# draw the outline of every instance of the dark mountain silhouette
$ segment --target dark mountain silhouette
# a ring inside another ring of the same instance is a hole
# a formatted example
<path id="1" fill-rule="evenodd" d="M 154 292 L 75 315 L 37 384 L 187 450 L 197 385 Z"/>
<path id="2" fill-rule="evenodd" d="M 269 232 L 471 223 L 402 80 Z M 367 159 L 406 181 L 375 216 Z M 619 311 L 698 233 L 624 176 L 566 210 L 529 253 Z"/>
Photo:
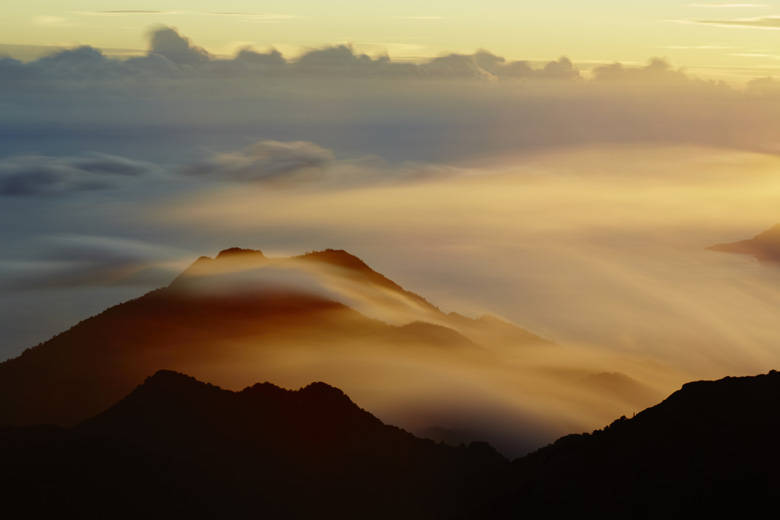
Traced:
<path id="1" fill-rule="evenodd" d="M 749 239 L 731 243 L 719 244 L 711 246 L 706 249 L 721 252 L 744 254 L 752 256 L 761 261 L 780 262 L 780 223 L 767 230 Z"/>
<path id="2" fill-rule="evenodd" d="M 612 517 L 655 518 L 664 515 L 679 517 L 699 517 L 707 515 L 755 518 L 773 516 L 780 482 L 780 373 L 773 371 L 765 375 L 688 383 L 661 403 L 627 419 L 623 417 L 605 428 L 589 434 L 569 435 L 513 463 L 512 476 L 498 485 L 504 487 L 504 498 L 496 501 L 490 516 L 498 518 L 546 517 L 567 518 L 586 513 Z"/>
<path id="3" fill-rule="evenodd" d="M 484 443 L 456 448 L 415 437 L 400 429 L 386 425 L 353 403 L 342 391 L 320 382 L 292 392 L 264 382 L 234 393 L 174 372 L 161 370 L 115 405 L 71 430 L 50 426 L 8 427 L 0 430 L 4 454 L 0 470 L 3 517 L 156 518 L 184 517 L 203 518 L 569 518 L 590 515 L 613 518 L 636 518 L 721 516 L 760 518 L 773 515 L 780 474 L 777 469 L 780 461 L 780 373 L 688 383 L 661 403 L 628 419 L 624 417 L 593 433 L 570 435 L 510 464 Z"/>
<path id="4" fill-rule="evenodd" d="M 4 467 L 0 490 L 9 485 L 22 495 L 7 496 L 7 502 L 30 517 L 51 512 L 58 516 L 159 518 L 185 515 L 206 518 L 443 518 L 474 517 L 491 490 L 482 485 L 509 463 L 487 444 L 456 448 L 417 438 L 396 427 L 386 425 L 353 403 L 343 392 L 324 383 L 315 383 L 294 392 L 264 382 L 234 393 L 175 372 L 160 371 L 115 405 L 71 430 L 41 427 L 9 428 L 0 431 L 5 449 L 17 453 Z M 51 491 L 62 501 L 18 503 L 36 495 L 51 496 Z"/>
<path id="5" fill-rule="evenodd" d="M 45 518 L 121 519 L 198 517 L 219 517 L 220 506 L 230 494 L 220 481 L 193 464 L 155 453 L 106 436 L 73 431 L 53 426 L 0 427 L 0 441 L 3 447 L 3 459 L 0 467 L 0 516 L 10 519 Z"/>
<path id="6" fill-rule="evenodd" d="M 518 347 L 542 340 L 504 322 L 479 320 L 445 315 L 423 298 L 405 290 L 345 251 L 327 250 L 289 258 L 268 258 L 259 251 L 234 248 L 223 251 L 215 258 L 201 257 L 168 286 L 111 308 L 0 365 L 0 425 L 54 424 L 69 427 L 111 406 L 150 373 L 166 368 L 191 373 L 206 380 L 235 384 L 237 388 L 257 379 L 278 379 L 277 373 L 260 373 L 268 364 L 264 354 L 285 352 L 289 357 L 302 348 L 324 352 L 330 349 L 385 349 L 413 354 L 429 350 L 446 359 L 485 351 L 473 341 L 504 335 Z M 342 299 L 383 316 L 398 317 L 399 326 L 358 312 L 337 300 Z"/>

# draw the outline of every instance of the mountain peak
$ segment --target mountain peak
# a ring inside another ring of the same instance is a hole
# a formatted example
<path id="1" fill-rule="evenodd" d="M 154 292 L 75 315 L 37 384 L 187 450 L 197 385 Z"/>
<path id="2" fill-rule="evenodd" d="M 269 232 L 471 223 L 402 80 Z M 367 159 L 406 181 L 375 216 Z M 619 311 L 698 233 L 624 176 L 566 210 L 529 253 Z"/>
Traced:
<path id="1" fill-rule="evenodd" d="M 351 254 L 344 250 L 326 249 L 307 253 L 297 258 L 308 260 L 313 260 L 334 265 L 341 267 L 359 271 L 373 271 L 366 263 L 356 256 Z"/>
<path id="2" fill-rule="evenodd" d="M 152 375 L 146 378 L 143 383 L 136 388 L 133 393 L 160 395 L 161 393 L 176 394 L 217 390 L 221 390 L 212 384 L 200 381 L 193 377 L 182 373 L 171 370 L 159 370 Z"/>
<path id="3" fill-rule="evenodd" d="M 166 385 L 196 384 L 201 385 L 202 383 L 193 377 L 173 370 L 162 369 L 157 371 L 152 375 L 146 378 L 143 385 Z"/>
<path id="4" fill-rule="evenodd" d="M 265 255 L 259 250 L 248 249 L 236 247 L 232 247 L 227 249 L 226 249 L 219 252 L 216 258 L 218 259 L 227 257 L 246 256 L 260 257 L 265 258 Z"/>
<path id="5" fill-rule="evenodd" d="M 603 516 L 616 517 L 629 511 L 642 518 L 656 518 L 671 510 L 679 511 L 690 516 L 722 516 L 757 517 L 772 503 L 779 478 L 775 469 L 780 456 L 776 440 L 780 431 L 780 373 L 771 370 L 768 374 L 747 377 L 728 377 L 715 381 L 699 381 L 687 383 L 664 401 L 629 418 L 622 417 L 603 429 L 591 433 L 568 435 L 516 462 L 514 468 L 514 484 L 507 512 L 501 517 L 529 516 L 574 517 L 584 511 L 599 511 Z M 641 503 L 641 513 L 634 508 Z"/>
<path id="6" fill-rule="evenodd" d="M 311 398 L 320 403 L 329 403 L 334 404 L 338 402 L 341 402 L 352 405 L 354 404 L 350 398 L 340 389 L 327 384 L 323 382 L 314 382 L 298 390 L 298 394 L 306 398 Z"/>

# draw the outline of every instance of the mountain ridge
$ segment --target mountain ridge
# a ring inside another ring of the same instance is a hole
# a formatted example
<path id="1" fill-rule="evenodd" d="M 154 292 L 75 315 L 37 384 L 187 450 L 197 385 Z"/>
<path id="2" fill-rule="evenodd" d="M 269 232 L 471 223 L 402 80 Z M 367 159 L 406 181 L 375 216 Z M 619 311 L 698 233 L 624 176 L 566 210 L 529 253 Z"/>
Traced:
<path id="1" fill-rule="evenodd" d="M 179 372 L 164 370 L 154 373 L 114 405 L 70 430 L 39 426 L 0 428 L 0 441 L 13 452 L 0 471 L 0 486 L 5 492 L 0 510 L 26 517 L 52 514 L 88 518 L 168 518 L 172 517 L 287 518 L 455 518 L 474 515 L 474 507 L 490 492 L 478 484 L 484 476 L 506 467 L 509 462 L 486 444 L 452 447 L 416 437 L 399 428 L 384 423 L 354 403 L 343 391 L 319 381 L 291 391 L 269 383 L 258 383 L 239 391 L 228 391 Z M 39 497 L 57 496 L 55 503 Z"/>
<path id="2" fill-rule="evenodd" d="M 286 510 L 284 517 L 360 517 L 372 510 L 371 517 L 392 518 L 402 514 L 415 518 L 455 517 L 474 506 L 474 498 L 487 492 L 471 485 L 473 480 L 507 467 L 508 461 L 486 444 L 453 447 L 418 438 L 396 426 L 387 425 L 352 401 L 342 390 L 322 382 L 314 382 L 295 390 L 288 390 L 269 383 L 258 383 L 239 391 L 226 390 L 174 371 L 158 371 L 115 405 L 76 427 L 74 431 L 107 437 L 196 468 L 201 475 L 218 475 L 226 489 L 233 489 L 236 496 L 225 503 L 228 510 L 237 505 L 256 512 L 258 503 L 277 511 Z"/>
<path id="3" fill-rule="evenodd" d="M 2 511 L 17 514 L 76 514 L 83 518 L 101 518 L 116 508 L 116 518 L 166 518 L 181 513 L 194 518 L 271 516 L 279 518 L 488 518 L 568 518 L 585 514 L 614 518 L 656 518 L 662 514 L 764 517 L 773 509 L 780 476 L 776 469 L 780 459 L 780 373 L 773 370 L 766 374 L 687 383 L 664 400 L 630 418 L 623 417 L 594 432 L 567 435 L 511 464 L 482 442 L 456 448 L 417 438 L 402 429 L 387 425 L 354 403 L 342 390 L 318 381 L 291 391 L 269 383 L 258 383 L 233 392 L 177 372 L 164 370 L 150 376 L 117 404 L 71 430 L 47 426 L 0 428 L 0 439 L 9 452 L 0 475 L 0 488 L 8 491 Z M 57 500 L 35 500 L 41 494 Z"/>
<path id="4" fill-rule="evenodd" d="M 513 468 L 494 518 L 512 518 L 519 515 L 563 517 L 584 512 L 611 516 L 629 514 L 633 517 L 654 518 L 669 511 L 687 515 L 763 515 L 773 507 L 775 490 L 780 483 L 780 475 L 776 470 L 780 455 L 776 440 L 780 432 L 780 373 L 773 370 L 766 374 L 687 383 L 660 403 L 638 413 L 632 418 L 622 417 L 603 428 L 589 433 L 567 435 L 513 463 Z"/>
<path id="5" fill-rule="evenodd" d="M 380 348 L 409 357 L 425 350 L 444 359 L 485 354 L 485 350 L 468 336 L 493 337 L 491 323 L 463 318 L 454 321 L 419 296 L 404 289 L 367 266 L 361 259 L 344 251 L 331 249 L 284 259 L 273 259 L 256 250 L 232 248 L 221 251 L 216 258 L 201 257 L 167 286 L 109 308 L 13 358 L 0 364 L 0 425 L 47 423 L 72 426 L 104 409 L 131 390 L 145 375 L 164 368 L 190 372 L 201 378 L 240 382 L 272 376 L 268 356 L 281 356 L 285 350 L 305 349 L 307 353 L 352 350 L 364 357 Z M 341 290 L 373 305 L 386 307 L 414 320 L 396 326 L 368 316 L 332 298 L 329 292 Z M 537 338 L 507 324 L 498 327 L 520 346 L 534 342 Z M 313 372 L 309 378 L 321 379 L 329 374 Z"/>

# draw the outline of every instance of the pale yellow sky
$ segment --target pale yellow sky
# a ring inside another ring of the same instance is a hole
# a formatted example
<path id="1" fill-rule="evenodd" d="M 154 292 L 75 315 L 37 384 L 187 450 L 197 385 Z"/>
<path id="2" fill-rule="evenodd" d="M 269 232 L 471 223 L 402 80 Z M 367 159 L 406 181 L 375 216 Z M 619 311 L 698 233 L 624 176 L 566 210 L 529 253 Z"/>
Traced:
<path id="1" fill-rule="evenodd" d="M 568 55 L 582 70 L 603 62 L 644 63 L 653 56 L 665 57 L 695 76 L 739 81 L 759 76 L 780 75 L 780 52 L 777 45 L 780 35 L 780 2 L 749 3 L 600 0 L 595 2 L 552 0 L 542 3 L 523 0 L 492 0 L 454 3 L 442 0 L 382 0 L 368 3 L 353 0 L 264 2 L 241 0 L 227 0 L 217 3 L 202 0 L 154 2 L 123 2 L 99 0 L 77 0 L 65 3 L 55 0 L 36 0 L 5 4 L 0 21 L 0 51 L 27 60 L 41 50 L 19 45 L 48 46 L 92 45 L 115 55 L 114 49 L 143 51 L 148 30 L 158 24 L 171 25 L 213 54 L 230 55 L 243 46 L 276 47 L 290 57 L 312 47 L 351 42 L 357 50 L 371 54 L 387 53 L 396 60 L 428 58 L 446 52 L 470 53 L 482 47 L 510 59 L 549 60 Z"/>

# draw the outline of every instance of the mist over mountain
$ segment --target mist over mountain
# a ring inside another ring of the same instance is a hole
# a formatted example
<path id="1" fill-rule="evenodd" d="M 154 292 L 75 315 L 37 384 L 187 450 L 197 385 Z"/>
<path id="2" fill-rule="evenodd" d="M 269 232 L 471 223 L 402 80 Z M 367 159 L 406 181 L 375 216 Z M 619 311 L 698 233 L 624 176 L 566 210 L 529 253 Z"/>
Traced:
<path id="1" fill-rule="evenodd" d="M 260 379 L 296 387 L 318 379 L 334 382 L 362 400 L 387 419 L 418 431 L 429 427 L 471 428 L 468 423 L 479 423 L 480 435 L 470 440 L 491 439 L 512 454 L 522 453 L 556 435 L 545 427 L 528 428 L 527 438 L 509 438 L 507 422 L 530 423 L 537 412 L 519 410 L 502 395 L 475 394 L 474 390 L 482 379 L 501 372 L 501 377 L 511 377 L 501 359 L 504 351 L 524 356 L 549 355 L 561 347 L 492 316 L 472 319 L 454 313 L 445 314 L 420 296 L 405 290 L 345 251 L 325 250 L 288 258 L 268 258 L 259 251 L 234 248 L 223 251 L 215 258 L 200 257 L 168 286 L 104 311 L 15 358 L 0 364 L 0 424 L 23 425 L 46 423 L 70 427 L 106 408 L 127 393 L 147 374 L 163 369 L 184 371 L 234 390 Z M 594 400 L 605 392 L 597 391 Z"/>

